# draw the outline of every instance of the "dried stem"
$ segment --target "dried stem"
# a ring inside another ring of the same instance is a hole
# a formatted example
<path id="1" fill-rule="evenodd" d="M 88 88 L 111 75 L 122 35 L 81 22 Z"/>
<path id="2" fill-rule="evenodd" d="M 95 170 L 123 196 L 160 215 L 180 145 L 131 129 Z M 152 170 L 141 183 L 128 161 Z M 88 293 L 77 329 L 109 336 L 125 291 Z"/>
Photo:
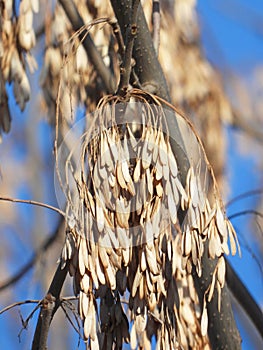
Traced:
<path id="1" fill-rule="evenodd" d="M 137 17 L 138 7 L 140 3 L 140 0 L 134 0 L 132 6 L 132 13 L 129 25 L 127 27 L 126 32 L 125 49 L 124 56 L 120 71 L 120 81 L 117 94 L 121 95 L 125 95 L 128 88 L 130 77 L 132 66 L 131 62 L 132 58 L 132 54 L 133 50 L 134 40 L 137 34 Z"/>

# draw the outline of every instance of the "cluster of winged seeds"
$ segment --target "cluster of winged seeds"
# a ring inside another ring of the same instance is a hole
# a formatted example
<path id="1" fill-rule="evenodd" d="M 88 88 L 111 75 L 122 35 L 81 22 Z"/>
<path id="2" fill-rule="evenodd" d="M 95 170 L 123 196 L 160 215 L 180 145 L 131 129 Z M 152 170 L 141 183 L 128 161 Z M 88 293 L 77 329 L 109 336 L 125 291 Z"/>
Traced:
<path id="1" fill-rule="evenodd" d="M 132 90 L 125 102 L 116 96 L 106 96 L 100 103 L 94 115 L 92 131 L 83 134 L 80 150 L 79 171 L 73 170 L 77 192 L 74 198 L 68 195 L 68 209 L 74 219 L 68 222 L 66 241 L 61 255 L 62 269 L 69 260 L 69 270 L 74 279 L 74 292 L 79 295 L 79 311 L 83 321 L 85 338 L 90 348 L 121 348 L 124 342 L 130 342 L 132 350 L 137 347 L 150 349 L 154 337 L 158 349 L 181 348 L 203 349 L 208 348 L 206 303 L 211 300 L 215 287 L 220 292 L 225 280 L 225 261 L 223 255 L 229 253 L 227 242 L 229 236 L 232 253 L 236 252 L 236 237 L 232 225 L 226 218 L 217 195 L 208 199 L 208 186 L 214 179 L 202 148 L 196 135 L 191 131 L 193 147 L 199 151 L 198 159 L 190 159 L 190 164 L 184 180 L 176 155 L 172 151 L 170 141 L 173 136 L 166 131 L 166 110 L 157 98 L 137 90 Z M 209 257 L 218 260 L 206 294 L 207 298 L 201 311 L 191 272 L 193 267 L 201 277 L 202 271 L 201 261 L 205 248 L 207 244 Z M 172 117 L 181 119 L 190 131 L 190 124 L 173 110 Z"/>

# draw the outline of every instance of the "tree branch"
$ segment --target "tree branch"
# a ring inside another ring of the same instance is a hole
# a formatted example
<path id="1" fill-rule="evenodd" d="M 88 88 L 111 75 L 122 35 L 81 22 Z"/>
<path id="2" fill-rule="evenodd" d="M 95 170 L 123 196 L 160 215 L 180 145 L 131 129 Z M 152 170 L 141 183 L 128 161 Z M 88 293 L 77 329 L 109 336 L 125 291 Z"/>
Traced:
<path id="1" fill-rule="evenodd" d="M 246 287 L 242 282 L 234 270 L 229 262 L 227 260 L 226 269 L 226 276 L 227 282 L 232 294 L 249 317 L 263 339 L 263 313 L 251 295 Z"/>
<path id="2" fill-rule="evenodd" d="M 51 284 L 47 293 L 45 297 L 42 301 L 42 305 L 40 311 L 36 328 L 32 345 L 32 350 L 47 350 L 47 342 L 48 334 L 51 322 L 60 304 L 60 295 L 68 270 L 68 265 L 65 266 L 64 269 L 61 269 L 61 264 L 59 264 L 56 271 Z"/>
<path id="3" fill-rule="evenodd" d="M 124 96 L 128 88 L 132 66 L 132 54 L 134 42 L 137 32 L 137 13 L 140 0 L 134 0 L 134 2 L 132 8 L 132 14 L 129 25 L 127 26 L 126 33 L 126 37 L 124 57 L 122 65 L 120 71 L 120 81 L 117 93 Z"/>

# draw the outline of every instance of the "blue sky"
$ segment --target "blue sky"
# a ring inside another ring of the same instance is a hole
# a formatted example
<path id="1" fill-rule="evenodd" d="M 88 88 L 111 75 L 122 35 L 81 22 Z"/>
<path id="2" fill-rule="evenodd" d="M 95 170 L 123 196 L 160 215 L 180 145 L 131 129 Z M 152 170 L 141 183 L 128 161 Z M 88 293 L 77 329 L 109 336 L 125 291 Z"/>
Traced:
<path id="1" fill-rule="evenodd" d="M 243 0 L 220 0 L 214 1 L 200 0 L 198 4 L 198 10 L 201 22 L 202 33 L 201 34 L 205 52 L 210 61 L 226 75 L 228 71 L 233 71 L 248 79 L 255 66 L 263 63 L 263 23 L 263 0 L 255 0 L 251 2 Z M 259 171 L 259 160 L 256 154 L 241 155 L 237 143 L 237 132 L 227 128 L 226 135 L 228 141 L 227 158 L 227 163 L 231 165 L 227 170 L 227 176 L 230 182 L 230 189 L 229 198 L 232 198 L 246 191 L 261 187 L 262 175 Z M 242 251 L 242 260 L 236 257 L 230 260 L 256 300 L 263 306 L 263 287 L 262 274 L 256 260 L 247 249 L 245 242 L 249 242 L 249 247 L 255 254 L 259 255 L 258 247 L 250 234 L 251 228 L 246 217 L 234 219 L 233 223 L 241 237 Z M 27 349 L 29 345 L 26 332 L 22 335 L 23 343 L 19 345 L 16 336 L 20 330 L 18 321 L 14 328 L 13 319 L 1 314 L 0 319 L 0 348 L 9 349 Z M 20 162 L 27 156 L 27 148 L 23 140 L 23 125 L 28 119 L 26 112 L 20 115 L 18 108 L 12 105 L 12 109 L 15 113 L 11 133 L 4 138 L 4 144 L 0 146 L 0 157 L 5 153 L 1 148 L 6 146 L 7 138 L 16 138 L 19 134 L 19 141 L 11 151 Z M 10 245 L 18 246 L 10 257 L 9 265 L 10 273 L 15 270 L 31 256 L 30 245 L 23 246 L 24 242 L 17 244 L 19 240 L 18 233 L 13 232 L 13 228 L 9 227 L 2 235 L 6 237 L 10 235 Z M 48 159 L 52 153 L 51 131 L 44 121 L 38 124 L 38 137 L 41 141 L 40 148 L 44 158 Z M 31 271 L 25 278 L 14 287 L 19 292 L 15 296 L 21 300 L 29 298 L 28 284 L 32 282 L 33 275 Z M 245 209 L 250 209 L 254 207 L 256 198 L 251 197 L 236 203 L 228 208 L 229 215 Z M 243 339 L 243 350 L 259 349 L 258 344 L 252 341 L 246 333 L 242 322 L 238 320 Z M 30 217 L 35 214 L 32 208 L 19 206 L 21 222 L 30 229 Z M 29 188 L 22 186 L 18 189 L 17 197 L 24 198 L 32 198 Z M 54 224 L 55 215 L 45 212 L 44 217 L 48 220 L 50 229 Z M 56 205 L 54 195 L 45 193 L 45 198 L 48 203 Z M 39 285 L 32 290 L 35 297 L 42 296 Z M 23 309 L 23 315 L 29 313 L 31 308 L 26 305 Z M 73 348 L 77 348 L 77 338 L 75 338 Z M 47 182 L 45 187 L 49 188 L 54 185 Z M 16 314 L 18 319 L 18 310 L 14 310 Z M 13 333 L 13 337 L 5 336 Z M 15 103 L 11 98 L 11 104 Z M 47 168 L 49 175 L 51 170 Z M 261 258 L 261 268 L 263 263 Z"/>

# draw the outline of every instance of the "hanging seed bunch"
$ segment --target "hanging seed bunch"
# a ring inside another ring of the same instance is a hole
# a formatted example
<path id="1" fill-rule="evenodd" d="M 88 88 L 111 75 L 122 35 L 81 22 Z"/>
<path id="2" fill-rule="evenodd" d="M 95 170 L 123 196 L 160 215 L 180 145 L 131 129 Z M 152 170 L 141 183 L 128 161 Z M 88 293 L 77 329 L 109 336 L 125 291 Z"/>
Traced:
<path id="1" fill-rule="evenodd" d="M 102 99 L 93 116 L 93 120 L 88 132 L 83 133 L 78 149 L 80 157 L 71 161 L 73 152 L 67 157 L 66 182 L 75 184 L 75 192 L 69 189 L 67 193 L 67 208 L 69 216 L 66 240 L 61 257 L 62 269 L 69 261 L 69 269 L 74 281 L 74 292 L 79 296 L 79 311 L 83 321 L 85 338 L 91 348 L 121 348 L 124 342 L 130 342 L 132 350 L 137 347 L 150 349 L 153 336 L 159 349 L 180 348 L 209 349 L 207 333 L 207 304 L 211 299 L 216 288 L 219 296 L 218 305 L 220 309 L 220 293 L 225 281 L 225 262 L 223 254 L 229 254 L 228 241 L 229 237 L 232 254 L 236 253 L 236 236 L 232 226 L 225 216 L 216 188 L 212 171 L 207 161 L 202 147 L 189 122 L 177 112 L 166 105 L 156 97 L 138 90 L 131 90 L 125 100 L 115 96 L 108 96 Z M 206 294 L 206 299 L 201 311 L 191 274 L 192 268 L 201 276 L 202 270 L 201 260 L 207 244 L 209 257 L 218 260 Z M 165 122 L 168 117 L 176 118 L 184 143 L 179 146 L 190 162 L 185 177 L 179 163 L 180 157 L 172 152 L 170 135 Z M 212 185 L 214 197 L 207 197 Z M 127 305 L 122 303 L 122 299 L 127 300 Z M 69 182 L 70 172 L 73 180 Z"/>
<path id="2" fill-rule="evenodd" d="M 13 83 L 13 90 L 16 102 L 22 111 L 24 110 L 26 102 L 30 99 L 30 86 L 26 71 L 26 62 L 27 62 L 31 70 L 35 69 L 36 63 L 33 57 L 31 56 L 30 51 L 35 44 L 35 35 L 33 27 L 33 12 L 38 12 L 38 0 L 21 0 L 19 6 L 19 17 L 14 12 L 15 5 L 12 0 L 1 0 L 0 15 L 0 113 L 0 131 L 9 132 L 11 120 L 8 105 L 8 99 L 5 87 L 6 82 Z"/>

